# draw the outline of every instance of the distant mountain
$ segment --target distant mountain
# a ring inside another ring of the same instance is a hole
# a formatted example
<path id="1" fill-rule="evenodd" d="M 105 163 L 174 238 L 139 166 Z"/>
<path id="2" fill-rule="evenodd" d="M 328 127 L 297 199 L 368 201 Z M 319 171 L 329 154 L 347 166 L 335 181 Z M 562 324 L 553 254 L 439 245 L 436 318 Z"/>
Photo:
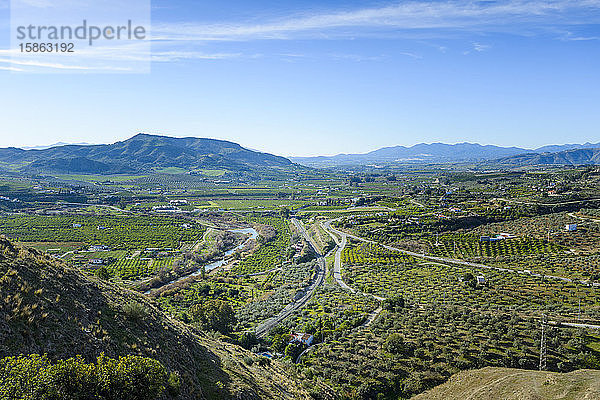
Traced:
<path id="1" fill-rule="evenodd" d="M 18 165 L 21 171 L 35 173 L 107 174 L 116 173 L 145 173 L 160 168 L 175 167 L 190 171 L 203 168 L 224 169 L 235 171 L 247 171 L 259 168 L 274 168 L 283 169 L 295 166 L 291 161 L 283 157 L 249 150 L 235 143 L 221 140 L 188 137 L 178 138 L 145 134 L 138 134 L 130 139 L 112 144 L 92 145 L 66 145 L 40 150 L 26 150 L 15 148 L 0 148 L 0 162 L 12 165 Z"/>
<path id="2" fill-rule="evenodd" d="M 584 144 L 575 144 L 553 145 L 549 145 L 541 147 L 534 151 L 538 153 L 557 152 L 578 149 L 600 148 L 600 143 L 590 143 L 588 142 Z"/>
<path id="3" fill-rule="evenodd" d="M 474 143 L 466 143 L 452 144 L 436 143 L 428 144 L 422 143 L 410 147 L 400 146 L 386 147 L 363 154 L 341 154 L 333 156 L 303 157 L 289 157 L 292 161 L 304 165 L 314 167 L 346 166 L 353 165 L 383 164 L 434 163 L 479 162 L 524 155 L 528 156 L 551 152 L 585 149 L 600 148 L 600 144 L 587 143 L 583 144 L 550 145 L 534 149 L 528 149 L 516 147 L 505 147 L 490 145 L 482 145 Z"/>
<path id="4" fill-rule="evenodd" d="M 600 148 L 583 148 L 558 152 L 534 153 L 529 153 L 508 157 L 501 158 L 494 161 L 500 164 L 514 166 L 550 165 L 569 165 L 573 166 L 580 165 L 596 165 L 600 164 Z"/>
<path id="5" fill-rule="evenodd" d="M 514 147 L 504 147 L 466 143 L 452 144 L 454 145 L 439 143 L 426 144 L 422 143 L 409 147 L 402 146 L 386 147 L 364 154 L 344 154 L 328 157 L 324 156 L 316 157 L 291 157 L 293 161 L 304 165 L 318 167 L 342 165 L 361 165 L 373 163 L 431 163 L 454 162 L 468 162 L 495 159 L 524 153 L 531 150 Z"/>
<path id="6" fill-rule="evenodd" d="M 42 150 L 54 147 L 56 147 L 68 145 L 90 145 L 90 143 L 83 142 L 79 143 L 74 143 L 59 142 L 52 144 L 48 145 L 32 146 L 24 147 L 20 147 L 21 149 L 26 150 Z"/>

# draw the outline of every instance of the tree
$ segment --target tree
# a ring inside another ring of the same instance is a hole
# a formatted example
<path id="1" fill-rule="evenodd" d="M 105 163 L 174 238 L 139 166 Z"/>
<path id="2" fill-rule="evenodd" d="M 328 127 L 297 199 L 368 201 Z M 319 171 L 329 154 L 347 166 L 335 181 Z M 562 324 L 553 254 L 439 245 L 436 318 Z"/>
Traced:
<path id="1" fill-rule="evenodd" d="M 271 348 L 273 351 L 280 352 L 284 352 L 286 347 L 288 344 L 290 339 L 290 335 L 287 333 L 282 333 L 274 336 L 271 344 Z"/>
<path id="2" fill-rule="evenodd" d="M 471 287 L 474 288 L 477 286 L 477 281 L 476 279 L 472 273 L 466 273 L 463 277 L 463 281 L 466 285 Z"/>
<path id="3" fill-rule="evenodd" d="M 287 345 L 285 349 L 285 355 L 290 357 L 294 362 L 306 347 L 305 345 L 299 342 L 292 342 Z"/>
<path id="4" fill-rule="evenodd" d="M 239 341 L 240 345 L 246 349 L 250 350 L 253 346 L 257 344 L 258 342 L 256 335 L 254 332 L 245 332 L 240 335 Z"/>
<path id="5" fill-rule="evenodd" d="M 397 312 L 404 307 L 405 303 L 405 301 L 403 297 L 399 295 L 385 299 L 383 302 L 382 306 L 385 310 L 393 312 Z"/>
<path id="6" fill-rule="evenodd" d="M 387 352 L 394 355 L 405 354 L 407 350 L 407 347 L 402 336 L 398 333 L 390 334 L 383 344 L 383 349 Z"/>
<path id="7" fill-rule="evenodd" d="M 98 277 L 103 280 L 109 280 L 111 276 L 111 275 L 106 266 L 102 265 L 96 270 L 94 274 Z"/>
<path id="8" fill-rule="evenodd" d="M 203 303 L 193 306 L 190 310 L 192 320 L 200 325 L 203 329 L 214 330 L 226 334 L 231 332 L 236 322 L 235 313 L 233 309 L 229 303 L 225 301 L 209 299 Z"/>

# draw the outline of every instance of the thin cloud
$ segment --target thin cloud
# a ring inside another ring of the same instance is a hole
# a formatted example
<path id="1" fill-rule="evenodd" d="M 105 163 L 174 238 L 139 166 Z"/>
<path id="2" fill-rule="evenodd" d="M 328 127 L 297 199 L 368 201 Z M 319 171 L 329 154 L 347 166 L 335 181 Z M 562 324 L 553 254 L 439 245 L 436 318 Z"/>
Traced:
<path id="1" fill-rule="evenodd" d="M 473 45 L 473 49 L 478 52 L 483 52 L 488 50 L 492 47 L 489 45 L 478 43 L 474 43 Z"/>
<path id="2" fill-rule="evenodd" d="M 220 60 L 240 58 L 245 56 L 241 53 L 215 53 L 213 54 L 200 52 L 190 51 L 165 51 L 161 52 L 152 52 L 152 61 L 159 62 L 172 62 L 186 60 Z"/>
<path id="3" fill-rule="evenodd" d="M 33 67 L 41 69 L 58 70 L 94 71 L 129 71 L 131 69 L 108 66 L 92 66 L 69 64 L 56 63 L 27 60 L 4 59 L 0 58 L 0 63 L 6 63 L 11 64 L 14 66 L 1 68 L 3 69 L 18 70 L 22 71 L 25 69 L 19 69 L 13 65 L 16 65 L 26 67 Z"/>
<path id="4" fill-rule="evenodd" d="M 15 67 L 11 66 L 7 67 L 4 66 L 0 66 L 0 70 L 3 70 L 15 72 L 21 72 L 25 70 Z"/>
<path id="5" fill-rule="evenodd" d="M 369 8 L 311 15 L 296 16 L 276 21 L 267 21 L 261 24 L 248 24 L 228 23 L 203 25 L 198 23 L 180 24 L 155 24 L 153 28 L 155 39 L 160 40 L 203 41 L 240 41 L 262 39 L 291 39 L 303 35 L 311 35 L 324 38 L 347 36 L 353 37 L 372 30 L 412 30 L 445 29 L 451 30 L 521 29 L 523 24 L 542 25 L 580 23 L 582 18 L 588 21 L 598 21 L 600 17 L 592 12 L 600 10 L 600 0 L 576 0 L 530 1 L 509 0 L 496 2 L 427 2 L 423 1 L 403 3 L 379 8 Z"/>

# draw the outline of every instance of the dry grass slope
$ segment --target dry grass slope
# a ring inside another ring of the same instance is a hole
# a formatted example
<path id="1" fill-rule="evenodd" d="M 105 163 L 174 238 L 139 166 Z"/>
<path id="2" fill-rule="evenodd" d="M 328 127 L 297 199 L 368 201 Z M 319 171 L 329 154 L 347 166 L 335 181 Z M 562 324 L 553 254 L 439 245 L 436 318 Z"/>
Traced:
<path id="1" fill-rule="evenodd" d="M 489 367 L 478 370 L 461 372 L 451 377 L 449 381 L 420 395 L 415 396 L 412 400 L 552 400 L 593 400 L 600 399 L 600 371 L 592 370 L 580 370 L 569 373 L 542 372 L 514 369 Z"/>

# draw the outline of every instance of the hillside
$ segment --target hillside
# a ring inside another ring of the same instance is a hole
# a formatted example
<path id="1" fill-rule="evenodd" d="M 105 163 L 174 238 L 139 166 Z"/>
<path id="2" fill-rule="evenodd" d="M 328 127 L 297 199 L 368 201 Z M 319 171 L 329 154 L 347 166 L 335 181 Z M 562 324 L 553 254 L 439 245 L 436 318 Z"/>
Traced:
<path id="1" fill-rule="evenodd" d="M 188 171 L 208 168 L 246 171 L 256 168 L 288 168 L 293 166 L 292 162 L 286 158 L 246 149 L 236 143 L 220 140 L 201 138 L 177 138 L 145 134 L 139 134 L 127 140 L 106 145 L 65 145 L 39 150 L 26 150 L 14 148 L 0 148 L 0 163 L 5 163 L 25 172 L 36 173 L 85 174 L 134 173 L 143 173 L 162 168 L 176 167 Z"/>
<path id="2" fill-rule="evenodd" d="M 451 377 L 449 381 L 426 392 L 411 398 L 415 400 L 541 400 L 593 400 L 600 398 L 600 371 L 590 370 L 580 370 L 568 373 L 543 372 L 514 369 L 489 367 L 478 370 L 461 372 Z"/>
<path id="3" fill-rule="evenodd" d="M 515 166 L 551 165 L 568 165 L 572 166 L 583 165 L 595 165 L 600 164 L 600 148 L 595 148 L 591 149 L 576 149 L 551 153 L 544 153 L 540 154 L 534 153 L 530 153 L 514 156 L 502 158 L 495 161 L 501 164 Z"/>
<path id="4" fill-rule="evenodd" d="M 40 252 L 19 247 L 0 237 L 0 351 L 0 358 L 31 353 L 46 354 L 53 360 L 82 355 L 87 362 L 94 361 L 103 351 L 108 358 L 124 355 L 138 355 L 158 360 L 171 372 L 178 373 L 181 378 L 181 391 L 177 399 L 219 399 L 228 398 L 251 399 L 297 399 L 309 397 L 298 385 L 290 380 L 275 362 L 264 365 L 244 363 L 243 358 L 252 355 L 241 348 L 215 339 L 202 332 L 169 318 L 150 303 L 144 296 L 95 279 L 91 279 Z"/>

